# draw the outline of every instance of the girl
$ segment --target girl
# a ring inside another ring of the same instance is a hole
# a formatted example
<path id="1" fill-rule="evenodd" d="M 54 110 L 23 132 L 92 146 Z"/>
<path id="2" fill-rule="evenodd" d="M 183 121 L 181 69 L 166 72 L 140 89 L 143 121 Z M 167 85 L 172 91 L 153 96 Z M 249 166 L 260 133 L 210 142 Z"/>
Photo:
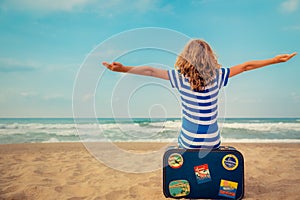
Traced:
<path id="1" fill-rule="evenodd" d="M 129 73 L 154 77 L 169 80 L 172 87 L 176 88 L 179 92 L 181 97 L 182 111 L 182 124 L 180 133 L 178 139 L 179 146 L 189 149 L 200 148 L 218 148 L 220 145 L 220 134 L 217 121 L 218 113 L 218 95 L 221 88 L 227 85 L 228 79 L 243 72 L 282 62 L 285 62 L 292 58 L 297 53 L 278 55 L 273 58 L 265 60 L 250 61 L 228 68 L 221 68 L 214 53 L 209 44 L 202 40 L 192 40 L 187 44 L 182 52 L 177 58 L 175 65 L 175 70 L 168 70 L 159 69 L 147 66 L 141 66 L 137 67 L 125 66 L 117 62 L 109 63 L 105 62 L 101 63 L 110 70 L 117 72 Z"/>

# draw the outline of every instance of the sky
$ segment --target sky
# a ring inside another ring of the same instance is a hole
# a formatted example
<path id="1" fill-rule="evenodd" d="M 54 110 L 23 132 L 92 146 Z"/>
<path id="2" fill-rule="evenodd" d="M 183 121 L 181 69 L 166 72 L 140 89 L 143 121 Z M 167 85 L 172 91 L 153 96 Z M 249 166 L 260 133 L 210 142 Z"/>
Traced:
<path id="1" fill-rule="evenodd" d="M 112 117 L 180 117 L 180 103 L 178 95 L 167 81 L 152 78 L 106 72 L 100 63 L 105 60 L 122 62 L 126 65 L 148 65 L 172 70 L 176 57 L 176 52 L 168 50 L 174 46 L 177 50 L 184 47 L 185 38 L 200 38 L 205 40 L 211 45 L 218 57 L 220 64 L 224 67 L 230 67 L 249 60 L 266 59 L 279 54 L 296 52 L 300 53 L 300 0 L 195 0 L 185 1 L 181 0 L 167 1 L 150 0 L 130 1 L 113 0 L 109 1 L 83 0 L 42 0 L 38 1 L 28 0 L 1 0 L 0 8 L 0 117 Z M 221 95 L 220 117 L 300 117 L 300 54 L 288 62 L 241 74 L 231 79 Z M 145 48 L 142 41 L 153 42 L 153 48 Z M 167 49 L 159 50 L 159 45 L 168 45 Z"/>

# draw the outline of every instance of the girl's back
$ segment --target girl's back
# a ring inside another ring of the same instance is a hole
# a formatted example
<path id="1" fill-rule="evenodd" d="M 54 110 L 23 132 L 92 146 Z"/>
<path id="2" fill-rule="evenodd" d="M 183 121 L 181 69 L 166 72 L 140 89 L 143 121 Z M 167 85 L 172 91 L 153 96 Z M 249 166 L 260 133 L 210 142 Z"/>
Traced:
<path id="1" fill-rule="evenodd" d="M 220 135 L 217 121 L 218 115 L 218 97 L 219 91 L 222 87 L 227 85 L 229 74 L 229 69 L 221 68 L 211 47 L 204 40 L 193 40 L 187 44 L 177 59 L 175 65 L 176 70 L 167 71 L 172 87 L 177 88 L 181 96 L 182 108 L 182 124 L 180 133 L 178 140 L 179 145 L 185 148 L 217 148 L 220 144 Z"/>

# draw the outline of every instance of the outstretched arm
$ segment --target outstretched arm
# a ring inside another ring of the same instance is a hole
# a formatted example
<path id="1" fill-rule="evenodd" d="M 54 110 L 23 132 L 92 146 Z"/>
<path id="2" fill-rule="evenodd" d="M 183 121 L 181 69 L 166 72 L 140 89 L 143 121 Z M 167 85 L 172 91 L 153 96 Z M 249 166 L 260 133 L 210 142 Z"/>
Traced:
<path id="1" fill-rule="evenodd" d="M 230 72 L 229 77 L 232 77 L 246 71 L 252 70 L 266 66 L 287 61 L 297 54 L 296 51 L 295 53 L 289 54 L 284 54 L 275 56 L 274 58 L 263 60 L 250 61 L 234 66 L 230 68 Z"/>
<path id="2" fill-rule="evenodd" d="M 166 70 L 155 68 L 148 66 L 138 66 L 140 67 L 125 66 L 118 62 L 109 63 L 105 62 L 101 63 L 106 67 L 112 71 L 119 72 L 136 74 L 138 75 L 151 76 L 162 79 L 169 80 L 169 78 L 167 70 Z"/>

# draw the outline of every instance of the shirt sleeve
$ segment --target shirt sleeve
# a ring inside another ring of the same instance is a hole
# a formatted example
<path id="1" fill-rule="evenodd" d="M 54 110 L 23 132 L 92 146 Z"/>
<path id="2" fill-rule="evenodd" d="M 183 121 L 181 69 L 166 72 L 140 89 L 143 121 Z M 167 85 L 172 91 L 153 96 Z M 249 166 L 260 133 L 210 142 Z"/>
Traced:
<path id="1" fill-rule="evenodd" d="M 172 87 L 174 88 L 178 88 L 176 89 L 180 88 L 178 87 L 180 83 L 179 76 L 178 72 L 175 70 L 168 70 L 169 79 Z"/>
<path id="2" fill-rule="evenodd" d="M 227 85 L 229 77 L 230 72 L 230 68 L 221 68 L 219 71 L 220 75 L 219 73 L 219 78 L 218 85 L 219 83 L 219 88 L 221 88 Z"/>

